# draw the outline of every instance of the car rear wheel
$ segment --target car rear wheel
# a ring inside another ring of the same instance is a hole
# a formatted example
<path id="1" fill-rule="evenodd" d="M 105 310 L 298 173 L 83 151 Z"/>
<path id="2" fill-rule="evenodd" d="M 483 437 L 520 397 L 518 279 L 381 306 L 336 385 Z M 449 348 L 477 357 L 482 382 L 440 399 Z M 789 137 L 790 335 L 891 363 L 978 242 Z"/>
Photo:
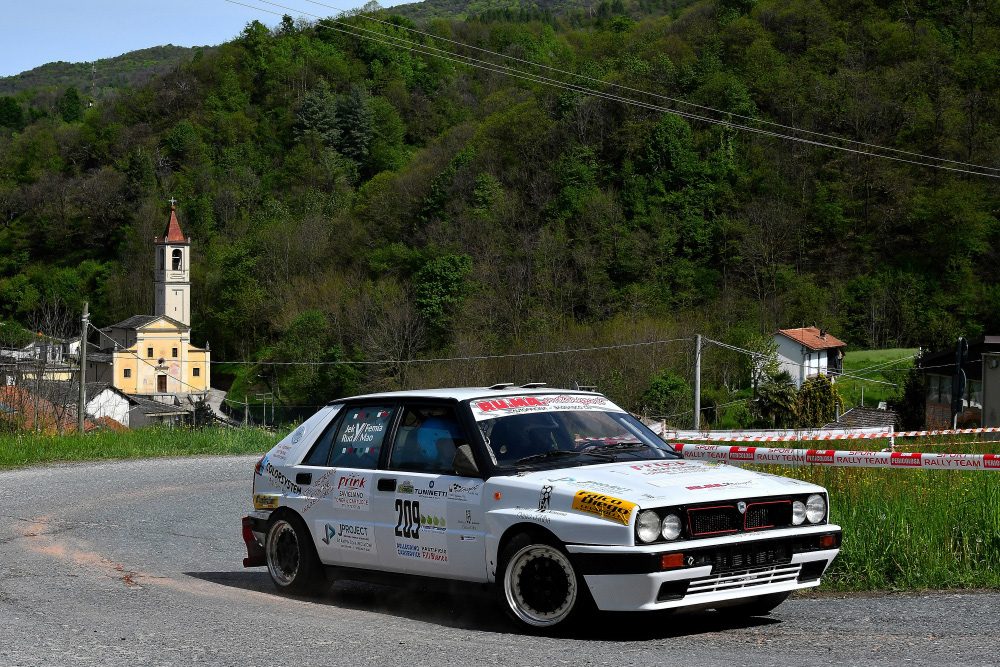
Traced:
<path id="1" fill-rule="evenodd" d="M 266 560 L 269 574 L 276 587 L 282 591 L 294 594 L 321 593 L 326 582 L 324 573 L 310 535 L 302 521 L 295 516 L 285 514 L 271 520 L 266 536 L 265 545 Z"/>
<path id="2" fill-rule="evenodd" d="M 590 602 L 589 595 L 564 550 L 552 540 L 519 534 L 503 550 L 498 571 L 498 591 L 501 603 L 510 617 L 523 629 L 537 632 L 557 626 L 573 616 Z"/>
<path id="3" fill-rule="evenodd" d="M 764 595 L 757 598 L 751 602 L 718 608 L 717 611 L 725 615 L 733 617 L 741 617 L 760 616 L 767 615 L 789 597 L 790 592 L 784 592 Z"/>

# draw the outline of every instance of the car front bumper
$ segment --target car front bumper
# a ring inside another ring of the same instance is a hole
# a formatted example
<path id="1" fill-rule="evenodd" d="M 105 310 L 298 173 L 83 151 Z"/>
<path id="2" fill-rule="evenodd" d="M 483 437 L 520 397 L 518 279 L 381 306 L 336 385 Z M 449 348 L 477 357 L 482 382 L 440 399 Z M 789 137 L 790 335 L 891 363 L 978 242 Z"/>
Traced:
<path id="1" fill-rule="evenodd" d="M 838 526 L 825 525 L 806 528 L 770 531 L 768 536 L 753 535 L 634 547 L 566 545 L 576 566 L 580 571 L 599 609 L 610 611 L 660 610 L 686 608 L 708 608 L 736 603 L 760 596 L 812 587 L 820 584 L 820 578 L 838 553 L 841 542 L 841 531 Z M 683 565 L 664 567 L 666 555 L 676 562 L 678 553 Z"/>

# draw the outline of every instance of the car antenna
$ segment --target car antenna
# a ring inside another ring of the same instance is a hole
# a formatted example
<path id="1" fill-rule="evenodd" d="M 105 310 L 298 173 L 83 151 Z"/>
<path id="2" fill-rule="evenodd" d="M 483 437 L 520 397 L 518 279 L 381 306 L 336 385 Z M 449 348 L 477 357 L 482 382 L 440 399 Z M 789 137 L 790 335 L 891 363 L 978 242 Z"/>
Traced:
<path id="1" fill-rule="evenodd" d="M 491 390 L 496 390 L 505 389 L 514 386 L 514 383 L 507 382 L 509 383 L 497 383 L 487 388 Z"/>

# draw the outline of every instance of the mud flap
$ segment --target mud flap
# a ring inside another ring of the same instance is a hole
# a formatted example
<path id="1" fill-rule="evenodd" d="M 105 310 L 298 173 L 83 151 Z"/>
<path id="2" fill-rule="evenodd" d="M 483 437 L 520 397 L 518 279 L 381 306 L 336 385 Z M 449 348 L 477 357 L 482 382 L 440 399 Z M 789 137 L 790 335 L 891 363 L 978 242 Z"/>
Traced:
<path id="1" fill-rule="evenodd" d="M 257 567 L 266 565 L 266 557 L 264 549 L 258 542 L 253 533 L 254 520 L 248 516 L 242 518 L 242 528 L 243 538 L 247 548 L 248 556 L 243 559 L 243 567 Z"/>

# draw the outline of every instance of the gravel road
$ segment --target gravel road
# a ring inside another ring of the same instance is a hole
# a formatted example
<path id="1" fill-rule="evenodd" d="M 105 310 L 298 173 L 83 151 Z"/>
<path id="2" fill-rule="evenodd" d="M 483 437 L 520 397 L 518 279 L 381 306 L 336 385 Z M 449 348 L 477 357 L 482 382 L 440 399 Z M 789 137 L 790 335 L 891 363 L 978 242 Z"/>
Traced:
<path id="1" fill-rule="evenodd" d="M 829 597 L 789 600 L 768 617 L 733 625 L 710 611 L 683 617 L 658 614 L 602 614 L 560 638 L 521 636 L 510 626 L 486 592 L 475 589 L 459 593 L 339 582 L 318 599 L 293 599 L 274 593 L 264 568 L 244 569 L 239 520 L 249 507 L 253 457 L 206 457 L 63 465 L 0 472 L 0 665 L 107 665 L 174 664 L 275 665 L 404 664 L 465 665 L 470 663 L 543 665 L 634 664 L 720 665 L 895 664 L 1000 664 L 1000 593 L 873 597 Z"/>

